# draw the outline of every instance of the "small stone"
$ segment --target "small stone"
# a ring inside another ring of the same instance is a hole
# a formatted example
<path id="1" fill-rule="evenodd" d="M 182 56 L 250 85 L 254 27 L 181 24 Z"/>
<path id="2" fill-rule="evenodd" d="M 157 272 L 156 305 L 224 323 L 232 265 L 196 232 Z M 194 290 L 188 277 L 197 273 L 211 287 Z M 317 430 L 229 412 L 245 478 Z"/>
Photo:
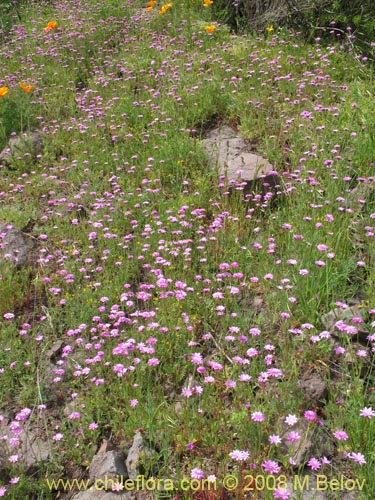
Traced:
<path id="1" fill-rule="evenodd" d="M 48 441 L 44 440 L 34 432 L 29 430 L 22 434 L 22 448 L 23 462 L 28 469 L 33 468 L 40 462 L 45 462 L 49 459 L 51 451 L 51 447 Z"/>
<path id="2" fill-rule="evenodd" d="M 144 445 L 142 436 L 140 432 L 136 432 L 133 441 L 131 448 L 129 450 L 128 455 L 126 461 L 126 465 L 129 477 L 131 479 L 135 480 L 140 473 L 140 466 L 142 462 L 146 457 L 146 459 L 150 457 L 150 452 L 146 449 Z"/>
<path id="3" fill-rule="evenodd" d="M 359 368 L 357 367 L 361 366 L 360 377 L 364 378 L 368 375 L 370 368 L 371 370 L 372 363 L 371 359 L 368 353 L 362 344 L 357 342 L 353 342 L 353 343 L 346 347 L 345 348 L 345 352 L 342 354 L 334 355 L 334 359 L 338 366 L 344 364 L 345 369 L 343 371 L 343 375 L 347 374 L 347 371 L 354 367 Z M 366 351 L 368 356 L 361 357 L 357 355 L 357 351 Z M 339 344 L 336 345 L 339 346 Z"/>
<path id="4" fill-rule="evenodd" d="M 126 491 L 116 493 L 111 491 L 99 490 L 94 488 L 91 490 L 81 491 L 71 499 L 73 500 L 132 500 L 136 498 L 134 492 Z"/>
<path id="5" fill-rule="evenodd" d="M 174 405 L 174 411 L 176 415 L 180 414 L 184 406 L 182 402 L 180 401 L 176 401 L 176 403 Z"/>
<path id="6" fill-rule="evenodd" d="M 316 424 L 312 424 L 305 420 L 300 420 L 292 427 L 287 427 L 283 422 L 283 427 L 286 429 L 282 436 L 283 440 L 282 446 L 285 454 L 289 456 L 293 459 L 296 468 L 306 463 L 311 457 L 330 456 L 333 452 L 333 446 L 331 441 L 327 437 L 326 433 Z M 287 436 L 292 431 L 297 432 L 301 437 L 296 441 L 288 441 Z"/>
<path id="7" fill-rule="evenodd" d="M 373 194 L 375 187 L 374 181 L 369 181 L 365 182 L 359 182 L 355 188 L 350 191 L 348 196 L 345 202 L 345 207 L 351 209 L 356 212 L 358 212 L 364 209 L 366 205 L 370 200 Z"/>
<path id="8" fill-rule="evenodd" d="M 287 480 L 287 488 L 289 491 L 294 493 L 290 499 L 291 500 L 330 500 L 330 496 L 324 491 L 316 491 L 317 486 L 319 489 L 319 484 L 317 485 L 316 479 L 313 475 L 306 473 L 303 472 Z"/>
<path id="9" fill-rule="evenodd" d="M 355 306 L 344 308 L 335 308 L 322 316 L 321 321 L 325 329 L 331 332 L 334 337 L 341 339 L 353 339 L 365 342 L 367 341 L 367 337 L 370 333 L 364 322 L 360 323 L 351 321 L 354 318 L 360 318 L 364 320 L 366 316 L 366 309 Z M 334 325 L 340 321 L 344 322 L 346 325 L 353 326 L 357 329 L 357 333 L 353 334 L 349 334 L 339 329 Z"/>
<path id="10" fill-rule="evenodd" d="M 61 351 L 63 344 L 64 343 L 60 340 L 57 340 L 52 346 L 46 353 L 46 355 L 47 359 L 51 360 L 57 356 Z"/>
<path id="11" fill-rule="evenodd" d="M 5 260 L 13 264 L 18 268 L 21 268 L 36 262 L 36 254 L 35 256 L 36 245 L 35 241 L 28 235 L 15 227 L 11 224 L 5 224 L 0 227 L 0 261 Z"/>
<path id="12" fill-rule="evenodd" d="M 28 132 L 20 136 L 11 137 L 8 142 L 7 146 L 0 154 L 0 165 L 9 166 L 14 158 L 23 157 L 26 153 L 30 154 L 32 158 L 36 158 L 43 150 L 43 143 L 41 134 L 38 130 L 33 132 Z"/>
<path id="13" fill-rule="evenodd" d="M 111 446 L 106 442 L 102 444 L 102 445 L 98 453 L 94 456 L 89 469 L 89 474 L 90 480 L 94 482 L 99 480 L 103 481 L 103 485 L 107 484 L 109 487 L 104 489 L 113 489 L 113 485 L 117 483 L 122 484 L 128 477 L 128 475 L 125 466 L 125 459 L 124 455 L 121 451 L 113 449 L 109 449 Z"/>
<path id="14" fill-rule="evenodd" d="M 328 389 L 326 381 L 317 373 L 309 373 L 302 378 L 297 381 L 297 387 L 303 392 L 304 400 L 310 404 L 310 406 L 322 405 L 324 400 L 326 400 L 328 395 Z"/>
<path id="15" fill-rule="evenodd" d="M 115 450 L 115 447 L 111 440 L 103 440 L 103 441 L 98 451 L 98 455 L 100 453 L 107 453 L 107 452 Z"/>
<path id="16" fill-rule="evenodd" d="M 253 300 L 252 306 L 253 304 L 254 309 L 258 310 L 263 308 L 265 305 L 265 303 L 262 295 L 256 295 Z"/>

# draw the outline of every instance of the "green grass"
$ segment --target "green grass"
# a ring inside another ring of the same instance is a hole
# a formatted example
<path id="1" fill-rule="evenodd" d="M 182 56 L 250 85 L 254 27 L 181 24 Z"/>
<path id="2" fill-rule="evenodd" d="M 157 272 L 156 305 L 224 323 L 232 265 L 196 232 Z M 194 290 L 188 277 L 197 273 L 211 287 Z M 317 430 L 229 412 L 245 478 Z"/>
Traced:
<path id="1" fill-rule="evenodd" d="M 33 410 L 22 427 L 36 431 L 51 447 L 50 459 L 29 471 L 20 455 L 14 464 L 7 457 L 16 453 L 5 440 L 1 477 L 8 498 L 57 499 L 57 492 L 48 492 L 45 479 L 87 478 L 89 463 L 102 440 L 111 438 L 126 453 L 138 428 L 153 453 L 143 465 L 149 477 L 187 478 L 195 467 L 218 477 L 218 496 L 187 491 L 180 498 L 220 498 L 224 474 L 265 475 L 264 462 L 271 459 L 280 465 L 277 477 L 307 474 L 314 453 L 294 468 L 284 447 L 270 444 L 269 435 L 278 434 L 285 439 L 285 416 L 293 414 L 303 421 L 306 410 L 314 410 L 324 426 L 311 422 L 331 444 L 330 464 L 322 464 L 318 474 L 365 479 L 364 499 L 374 494 L 373 463 L 374 420 L 359 415 L 362 408 L 374 406 L 371 341 L 361 347 L 347 338 L 341 342 L 348 355 L 335 356 L 332 338 L 316 338 L 324 329 L 321 318 L 340 303 L 358 302 L 370 334 L 374 304 L 373 195 L 370 188 L 366 204 L 354 202 L 350 191 L 365 179 L 371 185 L 374 166 L 373 110 L 374 86 L 371 70 L 337 46 L 307 45 L 296 35 L 279 30 L 266 36 L 235 35 L 220 23 L 211 35 L 204 27 L 215 22 L 211 9 L 196 2 L 176 2 L 165 15 L 146 11 L 141 3 L 83 1 L 75 11 L 68 0 L 51 5 L 37 2 L 21 8 L 22 29 L 16 27 L 0 50 L 3 65 L 0 84 L 10 89 L 0 100 L 0 143 L 3 148 L 12 133 L 36 127 L 43 132 L 44 150 L 40 158 L 21 157 L 0 170 L 0 220 L 28 230 L 39 243 L 39 259 L 34 267 L 18 270 L 2 260 L 0 271 L 0 363 L 3 392 L 0 407 L 6 424 L 12 422 L 23 407 Z M 212 171 L 199 140 L 212 125 L 233 122 L 264 157 L 268 158 L 281 178 L 283 195 L 268 203 L 253 197 L 244 203 L 241 191 L 225 194 L 216 172 Z M 306 401 L 296 382 L 308 372 L 319 372 L 329 385 L 327 402 Z M 250 458 L 242 464 L 229 457 L 232 450 L 249 450 Z M 61 338 L 62 351 L 49 360 L 46 353 Z M 367 464 L 359 465 L 345 453 L 363 453 Z M 268 368 L 282 369 L 282 376 L 263 379 Z M 348 432 L 348 441 L 339 441 L 332 435 L 337 429 Z M 17 84 L 21 81 L 36 87 L 27 95 Z M 43 28 L 54 19 L 59 26 L 46 34 Z M 203 389 L 184 393 L 189 381 Z M 253 421 L 253 413 L 264 412 L 265 422 Z M 241 481 L 232 498 L 244 498 Z M 200 352 L 203 362 L 194 365 L 191 355 Z M 365 350 L 368 364 L 355 352 Z M 264 491 L 264 498 L 274 498 L 274 491 Z M 245 383 L 239 378 L 243 373 L 252 378 Z M 18 484 L 8 484 L 13 477 L 20 477 Z"/>

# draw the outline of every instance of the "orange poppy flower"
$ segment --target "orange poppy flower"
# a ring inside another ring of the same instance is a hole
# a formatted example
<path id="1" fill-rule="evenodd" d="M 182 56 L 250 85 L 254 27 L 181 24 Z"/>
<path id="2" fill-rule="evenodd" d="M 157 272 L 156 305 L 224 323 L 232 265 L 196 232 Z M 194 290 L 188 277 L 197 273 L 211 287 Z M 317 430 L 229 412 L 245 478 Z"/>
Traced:
<path id="1" fill-rule="evenodd" d="M 30 85 L 26 85 L 25 83 L 21 82 L 20 81 L 19 86 L 27 93 L 31 92 L 34 88 L 34 86 Z"/>
<path id="2" fill-rule="evenodd" d="M 215 25 L 209 25 L 205 27 L 205 29 L 207 32 L 207 33 L 211 34 L 215 31 L 216 27 Z"/>
<path id="3" fill-rule="evenodd" d="M 203 3 L 204 7 L 208 7 L 213 4 L 213 0 L 203 0 Z"/>
<path id="4" fill-rule="evenodd" d="M 173 5 L 173 3 L 168 3 L 164 5 L 163 5 L 159 11 L 159 14 L 162 15 L 166 13 Z"/>
<path id="5" fill-rule="evenodd" d="M 44 29 L 45 32 L 48 32 L 53 30 L 57 28 L 58 25 L 56 21 L 50 21 Z"/>
<path id="6" fill-rule="evenodd" d="M 10 88 L 3 86 L 5 87 L 0 87 L 0 97 L 3 97 L 8 93 L 9 89 Z"/>

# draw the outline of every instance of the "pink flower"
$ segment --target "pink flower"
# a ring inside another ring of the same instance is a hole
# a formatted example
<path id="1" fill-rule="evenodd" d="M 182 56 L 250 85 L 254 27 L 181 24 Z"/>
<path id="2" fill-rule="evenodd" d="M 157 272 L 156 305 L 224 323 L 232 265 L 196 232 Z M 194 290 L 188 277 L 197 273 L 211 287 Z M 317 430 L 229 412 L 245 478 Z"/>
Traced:
<path id="1" fill-rule="evenodd" d="M 134 399 L 130 400 L 130 406 L 133 408 L 137 406 L 138 402 L 138 400 L 137 399 Z"/>
<path id="2" fill-rule="evenodd" d="M 220 371 L 224 368 L 223 367 L 220 363 L 213 361 L 211 361 L 208 363 L 211 368 L 216 371 Z"/>
<path id="3" fill-rule="evenodd" d="M 20 412 L 16 414 L 15 419 L 15 420 L 20 421 L 24 421 L 32 412 L 32 410 L 28 408 L 25 408 L 20 411 Z"/>
<path id="4" fill-rule="evenodd" d="M 192 389 L 188 388 L 184 388 L 182 391 L 182 395 L 187 398 L 190 398 L 193 394 L 193 393 Z"/>
<path id="5" fill-rule="evenodd" d="M 192 353 L 191 357 L 191 361 L 195 364 L 202 364 L 203 360 L 203 359 L 202 355 L 198 352 L 194 352 L 196 353 Z"/>
<path id="6" fill-rule="evenodd" d="M 79 419 L 81 415 L 80 414 L 79 412 L 72 412 L 69 416 L 68 418 L 73 420 L 74 419 Z"/>
<path id="7" fill-rule="evenodd" d="M 360 464 L 361 465 L 366 464 L 366 461 L 364 455 L 360 453 L 355 453 L 353 452 L 348 454 L 348 457 L 355 462 Z"/>
<path id="8" fill-rule="evenodd" d="M 258 328 L 251 328 L 249 331 L 250 334 L 254 336 L 259 336 L 261 334 L 261 330 Z"/>
<path id="9" fill-rule="evenodd" d="M 290 497 L 291 493 L 286 489 L 280 488 L 276 488 L 273 493 L 273 497 L 276 499 L 286 500 Z"/>
<path id="10" fill-rule="evenodd" d="M 306 420 L 310 420 L 312 421 L 316 420 L 317 416 L 315 412 L 311 410 L 309 410 L 304 413 L 304 417 Z"/>
<path id="11" fill-rule="evenodd" d="M 289 414 L 285 419 L 285 423 L 290 426 L 292 426 L 297 423 L 298 419 L 295 415 Z"/>
<path id="12" fill-rule="evenodd" d="M 356 355 L 363 358 L 367 357 L 367 351 L 363 349 L 360 349 L 356 351 Z"/>
<path id="13" fill-rule="evenodd" d="M 282 441 L 281 437 L 278 435 L 277 435 L 274 434 L 269 436 L 269 440 L 270 444 L 277 445 L 281 443 Z"/>
<path id="14" fill-rule="evenodd" d="M 59 441 L 63 439 L 64 435 L 62 433 L 58 433 L 56 434 L 51 438 L 55 441 Z"/>
<path id="15" fill-rule="evenodd" d="M 348 440 L 348 435 L 345 431 L 341 430 L 338 430 L 333 433 L 333 435 L 339 440 L 344 440 L 344 441 Z"/>
<path id="16" fill-rule="evenodd" d="M 364 407 L 364 408 L 360 410 L 360 416 L 371 419 L 371 418 L 375 416 L 375 411 L 371 408 L 373 407 Z"/>
<path id="17" fill-rule="evenodd" d="M 261 412 L 253 412 L 251 415 L 251 420 L 255 422 L 263 422 L 265 419 L 265 415 Z"/>
<path id="18" fill-rule="evenodd" d="M 250 453 L 246 450 L 235 450 L 229 453 L 229 454 L 232 459 L 238 461 L 245 461 L 250 457 Z"/>
<path id="19" fill-rule="evenodd" d="M 156 358 L 150 358 L 148 361 L 148 365 L 150 366 L 154 366 L 159 364 L 161 362 Z"/>
<path id="20" fill-rule="evenodd" d="M 204 472 L 202 469 L 198 468 L 194 468 L 191 470 L 190 477 L 193 479 L 197 479 L 199 480 L 204 478 Z"/>
<path id="21" fill-rule="evenodd" d="M 253 348 L 249 348 L 251 349 L 248 349 L 246 353 L 248 357 L 252 357 L 256 356 L 260 353 L 257 349 Z"/>
<path id="22" fill-rule="evenodd" d="M 286 439 L 293 442 L 298 441 L 301 437 L 299 433 L 295 431 L 291 431 L 287 436 Z"/>
<path id="23" fill-rule="evenodd" d="M 1 488 L 0 486 L 0 497 L 3 497 L 5 494 L 7 490 L 6 487 L 2 486 Z"/>
<path id="24" fill-rule="evenodd" d="M 277 462 L 271 460 L 267 460 L 262 463 L 262 468 L 267 472 L 271 474 L 279 474 L 281 467 L 279 466 Z"/>
<path id="25" fill-rule="evenodd" d="M 313 457 L 313 458 L 310 459 L 307 464 L 311 469 L 315 471 L 320 469 L 321 468 L 321 464 L 319 460 Z"/>

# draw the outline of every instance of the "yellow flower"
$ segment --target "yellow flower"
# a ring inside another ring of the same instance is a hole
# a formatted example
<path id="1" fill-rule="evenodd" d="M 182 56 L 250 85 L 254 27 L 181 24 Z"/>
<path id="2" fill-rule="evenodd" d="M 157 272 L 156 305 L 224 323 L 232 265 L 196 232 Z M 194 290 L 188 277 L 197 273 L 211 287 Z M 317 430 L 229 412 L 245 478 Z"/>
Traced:
<path id="1" fill-rule="evenodd" d="M 272 25 L 267 27 L 266 28 L 267 32 L 269 32 L 269 33 L 273 31 L 274 31 L 274 29 Z"/>
<path id="2" fill-rule="evenodd" d="M 205 30 L 208 31 L 206 32 L 210 34 L 214 32 L 216 28 L 216 26 L 214 25 L 209 25 L 205 27 Z"/>
<path id="3" fill-rule="evenodd" d="M 204 7 L 208 7 L 212 5 L 213 4 L 213 0 L 203 0 L 203 3 Z"/>
<path id="4" fill-rule="evenodd" d="M 3 97 L 8 93 L 9 89 L 10 88 L 3 86 L 5 87 L 0 87 L 0 97 Z"/>
<path id="5" fill-rule="evenodd" d="M 25 83 L 21 82 L 20 81 L 19 86 L 27 93 L 31 92 L 34 88 L 34 86 L 30 85 L 26 85 Z"/>
<path id="6" fill-rule="evenodd" d="M 48 32 L 53 30 L 57 28 L 58 25 L 56 21 L 50 21 L 44 29 L 45 32 Z"/>
<path id="7" fill-rule="evenodd" d="M 164 5 L 163 5 L 159 11 L 159 14 L 162 15 L 166 13 L 173 5 L 173 3 L 168 3 Z"/>

